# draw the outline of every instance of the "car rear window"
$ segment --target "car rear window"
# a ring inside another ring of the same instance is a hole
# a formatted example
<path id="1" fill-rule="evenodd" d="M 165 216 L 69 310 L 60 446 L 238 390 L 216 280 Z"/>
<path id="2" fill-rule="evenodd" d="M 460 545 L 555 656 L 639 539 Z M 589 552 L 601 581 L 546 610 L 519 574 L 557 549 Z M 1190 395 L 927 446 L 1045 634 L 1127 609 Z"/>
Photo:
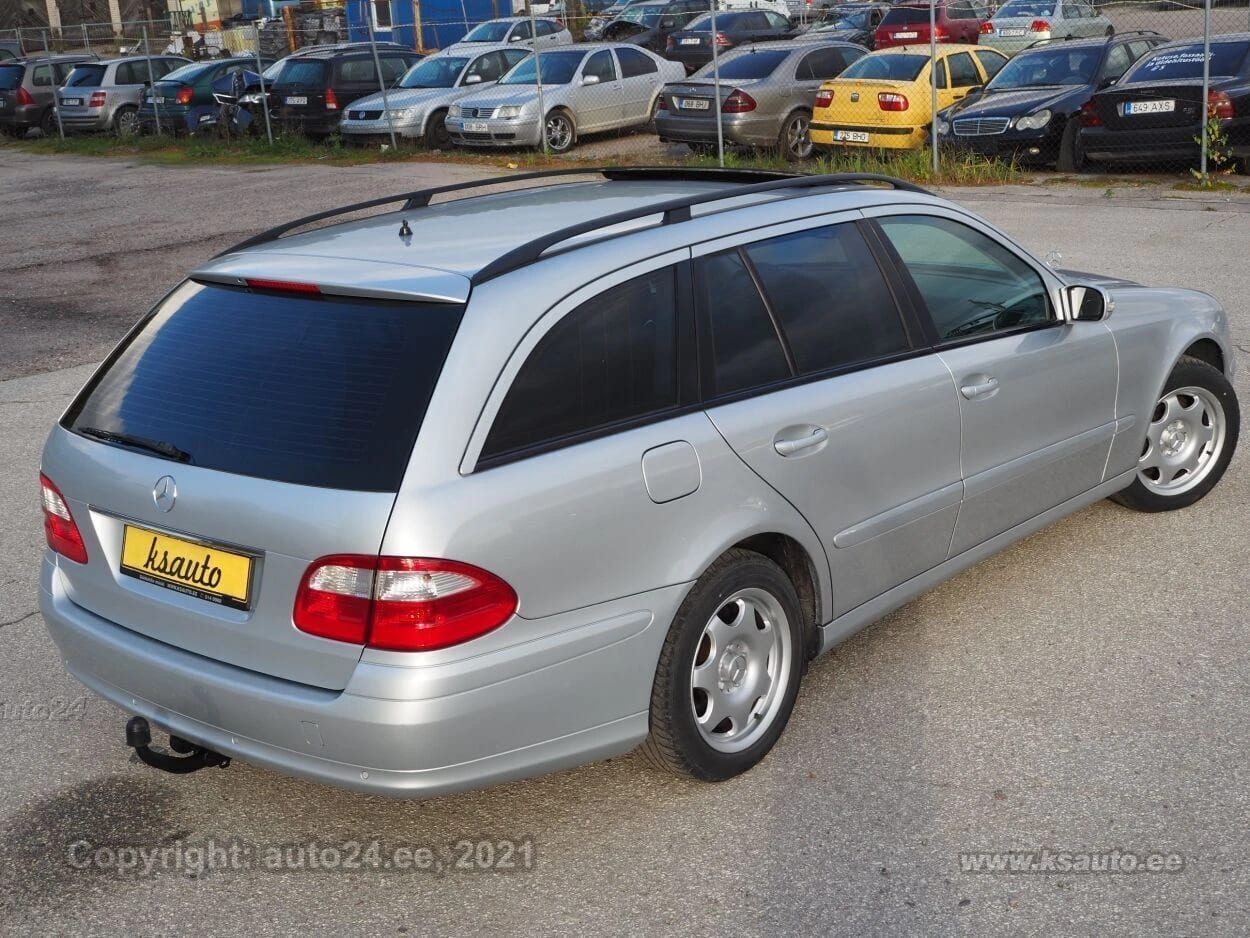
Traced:
<path id="1" fill-rule="evenodd" d="M 930 15 L 928 8 L 914 7 L 893 7 L 883 19 L 881 25 L 886 26 L 929 23 Z M 941 13 L 939 9 L 937 18 L 941 19 Z"/>
<path id="2" fill-rule="evenodd" d="M 188 453 L 192 465 L 236 474 L 312 486 L 361 491 L 396 491 L 463 310 L 461 305 L 372 300 L 324 295 L 286 294 L 187 281 L 158 306 L 111 356 L 67 412 L 63 425 L 77 433 L 89 428 L 170 444 Z"/>
<path id="3" fill-rule="evenodd" d="M 178 67 L 167 73 L 162 80 L 172 82 L 193 83 L 203 74 L 218 67 L 218 63 L 210 63 L 206 64 L 195 64 Z"/>
<path id="4" fill-rule="evenodd" d="M 1157 50 L 1154 54 L 1143 58 L 1124 81 L 1146 81 L 1180 79 L 1200 79 L 1202 75 L 1203 49 L 1199 43 L 1191 46 Z M 1250 44 L 1225 42 L 1211 44 L 1209 75 L 1214 76 L 1234 76 L 1239 74 Z"/>
<path id="5" fill-rule="evenodd" d="M 740 80 L 764 78 L 770 75 L 781 61 L 790 55 L 793 50 L 769 50 L 765 51 L 751 50 L 749 46 L 747 50 L 718 64 L 721 79 Z M 714 67 L 710 64 L 700 69 L 693 78 L 713 77 Z"/>
<path id="6" fill-rule="evenodd" d="M 107 66 L 102 64 L 77 65 L 70 74 L 64 87 L 96 87 L 102 85 L 106 72 Z"/>
<path id="7" fill-rule="evenodd" d="M 22 81 L 24 70 L 24 66 L 6 66 L 0 65 L 0 90 L 13 90 L 19 88 Z"/>
<path id="8" fill-rule="evenodd" d="M 329 64 L 321 60 L 293 59 L 283 62 L 272 77 L 272 84 L 275 88 L 288 87 L 319 87 L 324 85 Z"/>
<path id="9" fill-rule="evenodd" d="M 866 55 L 850 65 L 838 78 L 843 79 L 875 79 L 901 81 L 912 81 L 916 79 L 929 60 L 927 55 L 911 54 L 889 54 L 885 55 Z"/>

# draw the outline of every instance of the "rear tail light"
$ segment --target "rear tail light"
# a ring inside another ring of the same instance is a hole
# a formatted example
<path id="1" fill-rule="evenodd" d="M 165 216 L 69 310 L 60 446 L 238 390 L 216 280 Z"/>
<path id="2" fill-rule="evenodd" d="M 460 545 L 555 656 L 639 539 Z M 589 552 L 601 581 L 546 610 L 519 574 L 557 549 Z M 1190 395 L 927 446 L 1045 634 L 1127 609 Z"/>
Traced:
<path id="1" fill-rule="evenodd" d="M 41 473 L 40 478 L 45 533 L 48 547 L 58 554 L 80 564 L 87 564 L 88 558 L 83 539 L 64 498 L 53 482 Z"/>
<path id="2" fill-rule="evenodd" d="M 716 46 L 727 46 L 731 45 L 731 40 L 724 34 L 719 32 L 715 34 L 714 41 Z"/>
<path id="3" fill-rule="evenodd" d="M 338 109 L 339 107 L 335 91 L 331 88 L 327 88 L 325 95 L 325 105 L 327 109 L 332 110 Z"/>
<path id="4" fill-rule="evenodd" d="M 193 97 L 193 89 L 189 87 L 179 88 L 175 96 L 176 103 L 180 105 L 189 105 Z"/>
<path id="5" fill-rule="evenodd" d="M 1035 19 L 1030 26 L 1030 30 L 1034 32 L 1048 32 L 1051 30 L 1051 26 L 1049 22 L 1043 19 Z"/>
<path id="6" fill-rule="evenodd" d="M 815 107 L 826 108 L 831 106 L 834 99 L 834 91 L 830 89 L 825 89 L 821 88 L 817 93 L 815 97 Z"/>
<path id="7" fill-rule="evenodd" d="M 740 113 L 752 111 L 757 107 L 757 102 L 748 93 L 738 90 L 734 90 L 726 98 L 722 106 L 722 113 Z"/>
<path id="8" fill-rule="evenodd" d="M 95 91 L 91 96 L 88 106 L 92 108 L 99 108 L 105 106 L 106 97 L 106 93 L 102 91 Z"/>
<path id="9" fill-rule="evenodd" d="M 1235 109 L 1231 98 L 1226 92 L 1213 90 L 1208 92 L 1208 117 L 1223 119 L 1232 119 L 1235 115 Z"/>
<path id="10" fill-rule="evenodd" d="M 935 37 L 937 41 L 945 40 L 950 38 L 950 33 L 944 26 L 938 25 L 935 32 Z"/>
<path id="11" fill-rule="evenodd" d="M 666 98 L 661 94 L 658 99 L 657 104 L 657 110 L 668 110 L 669 106 Z"/>
<path id="12" fill-rule="evenodd" d="M 34 97 L 31 94 L 25 87 L 19 87 L 16 96 L 16 104 L 20 106 L 29 106 L 35 103 Z"/>
<path id="13" fill-rule="evenodd" d="M 258 278 L 246 278 L 245 282 L 249 288 L 312 294 L 320 294 L 320 288 L 314 284 Z"/>
<path id="14" fill-rule="evenodd" d="M 507 583 L 487 571 L 456 561 L 386 556 L 336 555 L 321 558 L 310 565 L 301 582 L 294 604 L 293 623 L 302 631 L 325 638 L 394 651 L 428 651 L 459 644 L 484 635 L 505 623 L 517 611 L 517 595 Z"/>
<path id="15" fill-rule="evenodd" d="M 992 34 L 995 32 L 995 28 L 991 22 L 987 21 L 980 26 L 980 34 Z"/>
<path id="16" fill-rule="evenodd" d="M 1102 126 L 1102 119 L 1093 100 L 1087 100 L 1081 107 L 1079 114 L 1079 119 L 1082 125 L 1088 127 L 1095 127 Z"/>
<path id="17" fill-rule="evenodd" d="M 878 96 L 878 100 L 880 109 L 886 111 L 906 111 L 909 107 L 909 102 L 906 96 L 902 94 L 882 92 Z"/>

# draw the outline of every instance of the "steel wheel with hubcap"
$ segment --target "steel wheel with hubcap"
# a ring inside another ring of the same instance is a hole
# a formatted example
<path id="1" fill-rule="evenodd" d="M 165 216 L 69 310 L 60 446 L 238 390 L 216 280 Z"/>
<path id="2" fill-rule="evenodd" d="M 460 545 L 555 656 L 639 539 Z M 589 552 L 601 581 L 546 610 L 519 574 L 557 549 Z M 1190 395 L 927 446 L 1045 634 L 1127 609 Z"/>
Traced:
<path id="1" fill-rule="evenodd" d="M 119 109 L 114 116 L 113 122 L 114 130 L 119 137 L 134 136 L 138 131 L 138 114 L 136 108 L 128 106 Z"/>
<path id="2" fill-rule="evenodd" d="M 795 588 L 780 566 L 760 554 L 736 548 L 723 555 L 695 584 L 675 617 L 662 650 L 653 685 L 649 736 L 641 751 L 650 762 L 669 771 L 705 780 L 722 780 L 741 773 L 759 761 L 771 749 L 787 723 L 798 689 L 804 656 L 804 622 Z"/>
<path id="3" fill-rule="evenodd" d="M 814 151 L 810 135 L 810 115 L 803 111 L 796 111 L 787 118 L 780 131 L 778 143 L 783 158 L 791 162 L 809 159 Z"/>
<path id="4" fill-rule="evenodd" d="M 562 153 L 572 148 L 575 141 L 575 130 L 571 119 L 568 114 L 561 111 L 553 111 L 546 117 L 546 148 L 555 153 Z"/>
<path id="5" fill-rule="evenodd" d="M 1238 438 L 1239 408 L 1235 394 L 1226 377 L 1209 363 L 1190 357 L 1183 357 L 1170 375 L 1163 392 L 1149 417 L 1135 479 L 1131 486 L 1113 498 L 1120 503 L 1139 510 L 1155 511 L 1186 507 L 1201 499 L 1221 478 L 1232 456 Z"/>

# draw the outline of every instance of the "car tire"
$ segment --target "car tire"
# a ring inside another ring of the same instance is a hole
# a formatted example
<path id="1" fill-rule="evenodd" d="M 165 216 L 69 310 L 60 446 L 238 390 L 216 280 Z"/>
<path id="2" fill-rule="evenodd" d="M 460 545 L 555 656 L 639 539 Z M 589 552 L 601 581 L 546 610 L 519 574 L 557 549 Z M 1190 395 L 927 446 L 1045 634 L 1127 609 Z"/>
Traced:
<path id="1" fill-rule="evenodd" d="M 1115 33 L 1115 29 L 1114 25 L 1106 27 L 1105 34 L 1106 37 L 1112 37 Z"/>
<path id="2" fill-rule="evenodd" d="M 651 104 L 649 111 L 649 118 L 643 129 L 646 133 L 657 133 L 656 120 L 661 99 L 661 96 L 658 92 Z"/>
<path id="3" fill-rule="evenodd" d="M 788 162 L 802 162 L 811 158 L 814 150 L 810 135 L 811 112 L 801 109 L 793 112 L 785 119 L 779 133 L 777 146 L 782 158 Z"/>
<path id="4" fill-rule="evenodd" d="M 452 148 L 452 139 L 444 124 L 447 116 L 447 109 L 441 109 L 434 112 L 427 118 L 423 141 L 425 148 L 433 150 L 448 150 Z"/>
<path id="5" fill-rule="evenodd" d="M 759 553 L 735 548 L 723 555 L 698 580 L 679 608 L 661 650 L 650 699 L 649 734 L 640 751 L 646 761 L 660 770 L 704 781 L 722 781 L 747 771 L 767 754 L 783 731 L 793 709 L 806 657 L 804 623 L 795 587 L 780 567 Z"/>
<path id="6" fill-rule="evenodd" d="M 1079 148 L 1079 123 L 1077 118 L 1075 114 L 1066 121 L 1060 140 L 1055 168 L 1059 172 L 1070 173 L 1079 172 L 1084 164 L 1084 160 Z"/>
<path id="7" fill-rule="evenodd" d="M 138 108 L 128 105 L 119 108 L 115 113 L 112 120 L 112 127 L 115 134 L 119 137 L 132 137 L 138 135 Z"/>
<path id="8" fill-rule="evenodd" d="M 42 114 L 39 125 L 41 132 L 45 138 L 49 138 L 60 135 L 60 128 L 57 119 L 55 109 L 49 105 Z"/>
<path id="9" fill-rule="evenodd" d="M 1111 498 L 1115 502 L 1138 511 L 1149 512 L 1169 511 L 1187 507 L 1202 499 L 1221 479 L 1235 451 L 1239 433 L 1239 404 L 1232 385 L 1218 369 L 1199 359 L 1187 356 L 1181 358 L 1166 381 L 1159 401 L 1150 417 L 1135 479 L 1131 485 Z"/>
<path id="10" fill-rule="evenodd" d="M 571 115 L 563 109 L 556 109 L 548 113 L 545 124 L 545 148 L 552 153 L 563 154 L 572 149 L 576 142 L 576 128 Z"/>

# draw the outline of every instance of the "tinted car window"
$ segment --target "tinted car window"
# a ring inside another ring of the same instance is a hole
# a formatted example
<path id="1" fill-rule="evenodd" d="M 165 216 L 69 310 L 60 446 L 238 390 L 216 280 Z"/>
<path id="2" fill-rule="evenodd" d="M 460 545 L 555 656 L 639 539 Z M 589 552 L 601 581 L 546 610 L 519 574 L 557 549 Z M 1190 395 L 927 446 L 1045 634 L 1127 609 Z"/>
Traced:
<path id="1" fill-rule="evenodd" d="M 658 72 L 658 66 L 650 57 L 638 50 L 629 48 L 617 48 L 617 53 L 623 76 L 627 78 L 656 73 Z"/>
<path id="2" fill-rule="evenodd" d="M 4 66 L 0 65 L 0 90 L 14 90 L 20 87 L 23 79 L 25 70 L 23 66 Z"/>
<path id="3" fill-rule="evenodd" d="M 696 265 L 696 277 L 705 332 L 712 352 L 711 387 L 706 391 L 711 396 L 725 395 L 761 386 L 790 377 L 791 373 L 779 336 L 761 296 L 740 253 L 736 250 L 699 259 Z"/>
<path id="4" fill-rule="evenodd" d="M 583 77 L 596 76 L 602 84 L 616 80 L 616 69 L 611 52 L 605 49 L 597 52 L 590 56 L 583 70 Z"/>
<path id="5" fill-rule="evenodd" d="M 991 88 L 998 90 L 1055 85 L 1084 85 L 1092 82 L 1099 57 L 1099 50 L 1093 46 L 1067 50 L 1060 45 L 1052 48 L 1044 47 L 1036 50 L 1023 52 L 1009 60 L 994 78 Z"/>
<path id="6" fill-rule="evenodd" d="M 311 87 L 324 87 L 327 75 L 328 65 L 324 60 L 290 59 L 280 64 L 271 82 L 274 89 Z"/>
<path id="7" fill-rule="evenodd" d="M 167 442 L 189 453 L 194 466 L 280 481 L 341 489 L 396 491 L 462 312 L 462 306 L 254 292 L 246 289 L 188 282 L 173 293 L 119 349 L 67 413 L 66 426 L 78 432 L 90 427 Z"/>
<path id="8" fill-rule="evenodd" d="M 764 290 L 793 353 L 798 372 L 805 374 L 886 356 L 906 349 L 909 345 L 900 315 L 883 275 L 863 237 L 854 225 L 842 224 L 782 236 L 748 246 L 746 252 L 758 271 Z"/>
<path id="9" fill-rule="evenodd" d="M 764 11 L 764 15 L 766 19 L 768 27 L 779 30 L 787 30 L 791 28 L 789 20 L 779 14 L 769 11 Z"/>
<path id="10" fill-rule="evenodd" d="M 371 58 L 356 58 L 341 61 L 337 63 L 337 70 L 339 78 L 342 82 L 359 83 L 377 83 L 375 64 Z"/>
<path id="11" fill-rule="evenodd" d="M 66 83 L 66 87 L 95 87 L 100 85 L 104 78 L 107 66 L 103 65 L 78 65 L 73 69 Z"/>
<path id="12" fill-rule="evenodd" d="M 751 50 L 725 59 L 719 66 L 721 80 L 741 80 L 767 77 L 786 58 L 792 53 L 788 50 Z M 692 77 L 705 78 L 713 75 L 715 67 L 710 63 L 697 71 Z"/>
<path id="13" fill-rule="evenodd" d="M 1158 49 L 1152 54 L 1140 60 L 1127 76 L 1126 81 L 1146 81 L 1202 78 L 1203 47 L 1200 43 L 1196 45 Z M 1213 76 L 1233 76 L 1239 74 L 1249 47 L 1248 43 L 1212 42 L 1209 73 Z"/>
<path id="14" fill-rule="evenodd" d="M 678 403 L 676 344 L 675 270 L 666 268 L 631 280 L 610 289 L 566 314 L 540 341 L 518 373 L 491 428 L 481 456 L 488 458 L 598 429 L 671 408 Z"/>
<path id="15" fill-rule="evenodd" d="M 924 300 L 941 340 L 951 340 L 1043 323 L 1052 319 L 1042 278 L 1032 267 L 990 238 L 962 223 L 931 216 L 892 216 L 878 221 L 903 261 Z"/>
<path id="16" fill-rule="evenodd" d="M 845 66 L 842 49 L 827 48 L 817 50 L 806 55 L 799 64 L 796 74 L 797 80 L 821 80 L 837 76 Z"/>
<path id="17" fill-rule="evenodd" d="M 1127 69 L 1131 63 L 1129 51 L 1127 45 L 1120 45 L 1112 48 L 1108 53 L 1103 69 L 1102 79 L 1118 79 Z"/>
<path id="18" fill-rule="evenodd" d="M 897 81 L 914 81 L 929 62 L 928 55 L 910 54 L 865 55 L 847 68 L 840 77 L 864 79 L 881 79 Z"/>
<path id="19" fill-rule="evenodd" d="M 543 52 L 540 57 L 530 56 L 511 71 L 501 80 L 500 84 L 507 85 L 517 84 L 536 85 L 540 67 L 543 84 L 567 84 L 571 82 L 576 71 L 585 56 L 583 51 L 567 51 Z"/>
<path id="20" fill-rule="evenodd" d="M 53 70 L 51 65 L 45 64 L 34 67 L 32 78 L 32 85 L 37 86 L 53 86 Z"/>
<path id="21" fill-rule="evenodd" d="M 882 20 L 882 26 L 888 26 L 926 24 L 929 22 L 929 8 L 911 7 L 893 7 Z M 937 12 L 940 19 L 941 10 Z"/>
<path id="22" fill-rule="evenodd" d="M 985 72 L 988 80 L 993 78 L 1004 66 L 1008 61 L 1005 57 L 986 51 L 978 51 L 974 53 Z"/>
<path id="23" fill-rule="evenodd" d="M 958 53 L 948 57 L 947 64 L 952 82 L 955 88 L 969 87 L 981 84 L 981 79 L 970 54 L 966 53 Z"/>

